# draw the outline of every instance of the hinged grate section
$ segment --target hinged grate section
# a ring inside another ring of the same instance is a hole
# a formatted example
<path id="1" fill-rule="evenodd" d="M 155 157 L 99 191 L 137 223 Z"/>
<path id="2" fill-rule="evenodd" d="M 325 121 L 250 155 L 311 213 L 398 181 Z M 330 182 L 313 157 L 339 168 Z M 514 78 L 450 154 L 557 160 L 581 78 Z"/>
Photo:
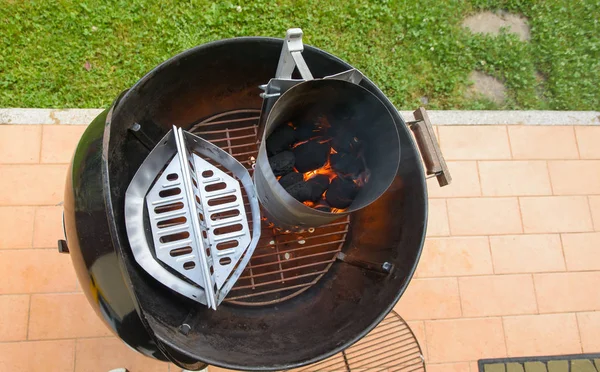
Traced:
<path id="1" fill-rule="evenodd" d="M 301 233 L 287 233 L 279 231 L 266 221 L 261 222 L 261 237 L 249 263 L 229 293 L 225 300 L 233 303 L 245 305 L 260 305 L 277 303 L 298 295 L 316 283 L 331 267 L 346 238 L 350 217 L 343 217 L 339 220 Z M 250 173 L 258 152 L 257 128 L 260 110 L 237 110 L 216 115 L 193 126 L 189 131 L 224 149 L 246 167 Z M 242 190 L 244 202 L 249 203 L 243 189 Z"/>
<path id="2" fill-rule="evenodd" d="M 419 343 L 407 323 L 393 310 L 379 325 L 366 336 L 345 350 L 323 361 L 304 367 L 292 370 L 294 372 L 311 372 L 315 371 L 330 372 L 376 371 L 395 372 L 425 372 L 424 358 Z"/>

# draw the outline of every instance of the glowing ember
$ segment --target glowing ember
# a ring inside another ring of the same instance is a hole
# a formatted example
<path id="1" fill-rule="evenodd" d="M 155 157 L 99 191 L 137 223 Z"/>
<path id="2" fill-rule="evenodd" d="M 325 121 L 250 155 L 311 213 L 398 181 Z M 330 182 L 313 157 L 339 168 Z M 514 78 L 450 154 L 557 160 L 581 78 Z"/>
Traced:
<path id="1" fill-rule="evenodd" d="M 341 213 L 346 211 L 356 196 L 359 189 L 369 182 L 370 175 L 363 154 L 364 148 L 359 138 L 355 136 L 350 126 L 338 125 L 333 129 L 327 118 L 322 115 L 311 119 L 306 119 L 296 122 L 289 122 L 284 127 L 293 129 L 295 142 L 291 142 L 287 137 L 281 134 L 273 139 L 286 143 L 281 144 L 273 142 L 272 149 L 278 149 L 287 145 L 287 151 L 294 152 L 293 172 L 277 177 L 278 180 L 285 181 L 280 183 L 290 195 L 308 207 L 331 213 Z M 272 153 L 271 158 L 279 155 L 281 151 Z M 329 190 L 331 198 L 326 197 Z M 297 177 L 289 177 L 296 173 Z"/>

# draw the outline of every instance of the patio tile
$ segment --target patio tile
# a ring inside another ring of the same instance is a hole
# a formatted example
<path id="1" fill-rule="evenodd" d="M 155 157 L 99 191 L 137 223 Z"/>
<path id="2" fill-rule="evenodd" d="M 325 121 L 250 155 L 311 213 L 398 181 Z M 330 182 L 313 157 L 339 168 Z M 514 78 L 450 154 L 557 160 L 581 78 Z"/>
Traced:
<path id="1" fill-rule="evenodd" d="M 453 363 L 431 364 L 427 364 L 427 371 L 430 372 L 470 372 L 470 364 L 467 362 L 462 362 L 460 363 Z"/>
<path id="2" fill-rule="evenodd" d="M 475 360 L 483 358 L 503 357 L 506 356 L 506 350 L 502 325 L 502 320 L 499 318 L 478 318 L 476 319 L 462 319 L 448 320 L 426 321 L 425 323 L 429 357 L 430 362 L 435 363 L 457 362 Z"/>
<path id="3" fill-rule="evenodd" d="M 0 173 L 2 176 L 0 179 L 0 205 L 56 205 L 63 200 L 65 182 L 67 173 L 67 165 L 0 165 Z"/>
<path id="4" fill-rule="evenodd" d="M 62 220 L 63 206 L 47 206 L 45 207 L 37 207 L 35 213 L 33 243 L 33 247 L 40 248 L 51 248 L 56 249 L 58 239 L 64 239 L 64 234 L 62 224 Z"/>
<path id="5" fill-rule="evenodd" d="M 495 274 L 528 273 L 565 271 L 565 265 L 560 237 L 558 234 L 536 234 L 534 235 L 522 235 L 490 236 L 490 242 Z"/>
<path id="6" fill-rule="evenodd" d="M 0 342 L 25 340 L 27 336 L 27 328 L 29 308 L 29 295 L 0 295 Z"/>
<path id="7" fill-rule="evenodd" d="M 568 314 L 561 314 L 531 315 L 504 317 L 504 331 L 506 335 L 506 344 L 509 357 L 530 356 L 581 353 L 581 348 L 575 314 Z"/>
<path id="8" fill-rule="evenodd" d="M 439 139 L 442 152 L 446 160 L 471 160 L 494 159 L 510 159 L 511 155 L 506 127 L 502 126 L 439 126 Z"/>
<path id="9" fill-rule="evenodd" d="M 583 351 L 585 353 L 597 353 L 600 349 L 600 312 L 587 312 L 583 313 L 577 313 L 577 318 Z"/>
<path id="10" fill-rule="evenodd" d="M 438 279 L 416 279 L 412 280 L 409 286 L 395 307 L 395 311 L 405 319 L 409 320 L 422 319 L 433 319 L 456 318 L 461 316 L 460 301 L 458 287 L 456 278 L 440 278 Z"/>
<path id="11" fill-rule="evenodd" d="M 108 328 L 100 319 L 91 307 L 83 293 L 76 293 L 74 294 L 52 294 L 32 295 L 31 302 L 29 332 L 28 339 L 54 339 L 88 337 L 99 337 L 112 335 Z"/>
<path id="12" fill-rule="evenodd" d="M 549 161 L 548 163 L 553 191 L 555 195 L 589 195 L 600 194 L 600 161 L 592 160 L 571 160 L 569 161 Z"/>
<path id="13" fill-rule="evenodd" d="M 439 186 L 436 179 L 434 178 L 427 179 L 428 195 L 430 198 L 451 197 L 461 197 L 480 196 L 481 194 L 477 162 L 473 161 L 448 161 L 447 165 L 452 176 L 452 182 L 449 186 L 441 187 Z"/>
<path id="14" fill-rule="evenodd" d="M 546 233 L 569 232 L 584 232 L 593 230 L 589 207 L 586 196 L 553 196 L 551 197 L 523 197 L 519 199 L 523 221 L 524 231 L 527 233 Z"/>
<path id="15" fill-rule="evenodd" d="M 453 237 L 451 238 L 430 238 L 426 239 L 417 270 L 418 277 L 433 277 L 456 276 L 490 274 L 493 272 L 489 248 L 488 237 Z"/>
<path id="16" fill-rule="evenodd" d="M 519 207 L 517 198 L 458 198 L 454 199 L 448 199 L 448 210 L 451 235 L 481 235 L 512 234 L 522 232 L 521 219 L 519 213 Z"/>
<path id="17" fill-rule="evenodd" d="M 600 159 L 600 128 L 593 126 L 576 126 L 575 129 L 576 137 L 579 149 L 581 159 Z"/>
<path id="18" fill-rule="evenodd" d="M 53 341 L 21 342 L 7 343 L 0 343 L 0 371 L 15 372 L 32 372 L 36 371 L 53 372 L 66 372 L 73 371 L 74 365 L 75 340 L 55 340 Z"/>
<path id="19" fill-rule="evenodd" d="M 39 163 L 40 152 L 41 132 L 41 126 L 34 125 L 30 126 L 16 125 L 0 125 L 0 163 L 9 164 Z"/>
<path id="20" fill-rule="evenodd" d="M 479 161 L 479 170 L 481 179 L 482 191 L 484 196 L 509 196 L 532 195 L 551 195 L 552 191 L 549 178 L 547 165 L 545 161 Z"/>
<path id="21" fill-rule="evenodd" d="M 512 275 L 465 277 L 459 278 L 459 286 L 463 315 L 465 317 L 478 317 L 502 315 L 532 314 L 537 312 L 535 293 L 532 276 L 528 274 L 526 275 Z"/>
<path id="22" fill-rule="evenodd" d="M 563 248 L 566 262 L 567 270 L 571 271 L 600 270 L 600 232 L 593 233 L 562 234 Z"/>
<path id="23" fill-rule="evenodd" d="M 427 230 L 427 236 L 448 236 L 449 234 L 448 216 L 447 212 L 446 201 L 445 199 L 433 199 L 429 201 L 428 219 Z"/>
<path id="24" fill-rule="evenodd" d="M 169 368 L 169 364 L 165 362 L 161 362 L 142 355 L 132 350 L 120 340 L 114 337 L 106 338 L 77 339 L 76 346 L 75 371 L 88 372 L 107 372 L 113 369 L 120 368 L 125 368 L 132 372 L 142 371 L 145 372 L 168 372 Z"/>
<path id="25" fill-rule="evenodd" d="M 587 311 L 600 310 L 600 296 L 596 291 L 600 286 L 600 272 L 576 272 L 545 274 L 534 274 L 534 281 L 538 305 L 540 313 L 547 313 L 577 311 Z"/>
<path id="26" fill-rule="evenodd" d="M 7 248 L 26 248 L 31 247 L 32 241 L 34 214 L 35 207 L 8 207 L 0 206 L 0 226 L 2 226 L 2 231 L 0 234 L 0 249 Z"/>
<path id="27" fill-rule="evenodd" d="M 70 259 L 69 255 L 59 254 L 56 250 L 34 249 L 21 249 L 19 250 L 0 250 L 0 273 L 2 273 L 2 280 L 0 280 L 0 294 L 54 292 L 67 292 L 76 290 L 76 279 L 75 272 Z"/>
<path id="28" fill-rule="evenodd" d="M 592 217 L 593 219 L 594 227 L 595 231 L 600 231 L 600 196 L 589 196 L 588 198 Z"/>
<path id="29" fill-rule="evenodd" d="M 77 144 L 87 126 L 83 125 L 47 125 L 43 127 L 43 131 L 41 153 L 41 163 L 70 163 L 72 157 L 74 153 Z"/>
<path id="30" fill-rule="evenodd" d="M 515 159 L 527 159 L 531 160 L 540 159 L 577 159 L 579 156 L 573 127 L 569 126 L 509 126 L 508 130 L 513 157 Z"/>

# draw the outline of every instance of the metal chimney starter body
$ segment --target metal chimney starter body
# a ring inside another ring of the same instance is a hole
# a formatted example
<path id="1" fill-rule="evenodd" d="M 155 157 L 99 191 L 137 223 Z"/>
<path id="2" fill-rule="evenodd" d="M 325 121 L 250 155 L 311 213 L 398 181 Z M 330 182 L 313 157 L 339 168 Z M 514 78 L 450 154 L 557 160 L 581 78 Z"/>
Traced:
<path id="1" fill-rule="evenodd" d="M 356 69 L 350 69 L 343 73 L 318 79 L 314 79 L 301 54 L 303 48 L 301 39 L 302 31 L 298 29 L 290 29 L 287 33 L 275 78 L 262 87 L 267 91 L 261 95 L 265 100 L 261 117 L 261 141 L 254 177 L 258 197 L 267 220 L 283 230 L 301 231 L 328 223 L 365 207 L 381 196 L 391 184 L 396 174 L 400 158 L 400 142 L 396 125 L 391 114 L 379 98 L 359 84 L 364 78 Z M 361 188 L 358 194 L 349 207 L 336 213 L 323 211 L 309 207 L 294 198 L 280 185 L 269 164 L 266 142 L 270 134 L 281 125 L 306 119 L 309 113 L 317 113 L 326 117 L 333 130 L 349 130 L 363 143 L 363 155 L 369 174 L 368 180 Z M 304 80 L 291 79 L 291 74 L 295 64 Z"/>

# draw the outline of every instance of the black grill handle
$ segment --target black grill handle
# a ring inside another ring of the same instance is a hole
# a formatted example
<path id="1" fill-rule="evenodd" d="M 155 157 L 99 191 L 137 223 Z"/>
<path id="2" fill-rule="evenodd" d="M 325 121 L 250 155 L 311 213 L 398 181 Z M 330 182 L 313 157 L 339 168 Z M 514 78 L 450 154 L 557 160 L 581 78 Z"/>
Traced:
<path id="1" fill-rule="evenodd" d="M 413 132 L 422 157 L 426 167 L 426 171 L 427 175 L 434 175 L 437 179 L 440 187 L 446 186 L 450 184 L 452 180 L 451 176 L 440 148 L 432 125 L 425 108 L 421 107 L 413 112 L 416 121 L 406 122 Z"/>

